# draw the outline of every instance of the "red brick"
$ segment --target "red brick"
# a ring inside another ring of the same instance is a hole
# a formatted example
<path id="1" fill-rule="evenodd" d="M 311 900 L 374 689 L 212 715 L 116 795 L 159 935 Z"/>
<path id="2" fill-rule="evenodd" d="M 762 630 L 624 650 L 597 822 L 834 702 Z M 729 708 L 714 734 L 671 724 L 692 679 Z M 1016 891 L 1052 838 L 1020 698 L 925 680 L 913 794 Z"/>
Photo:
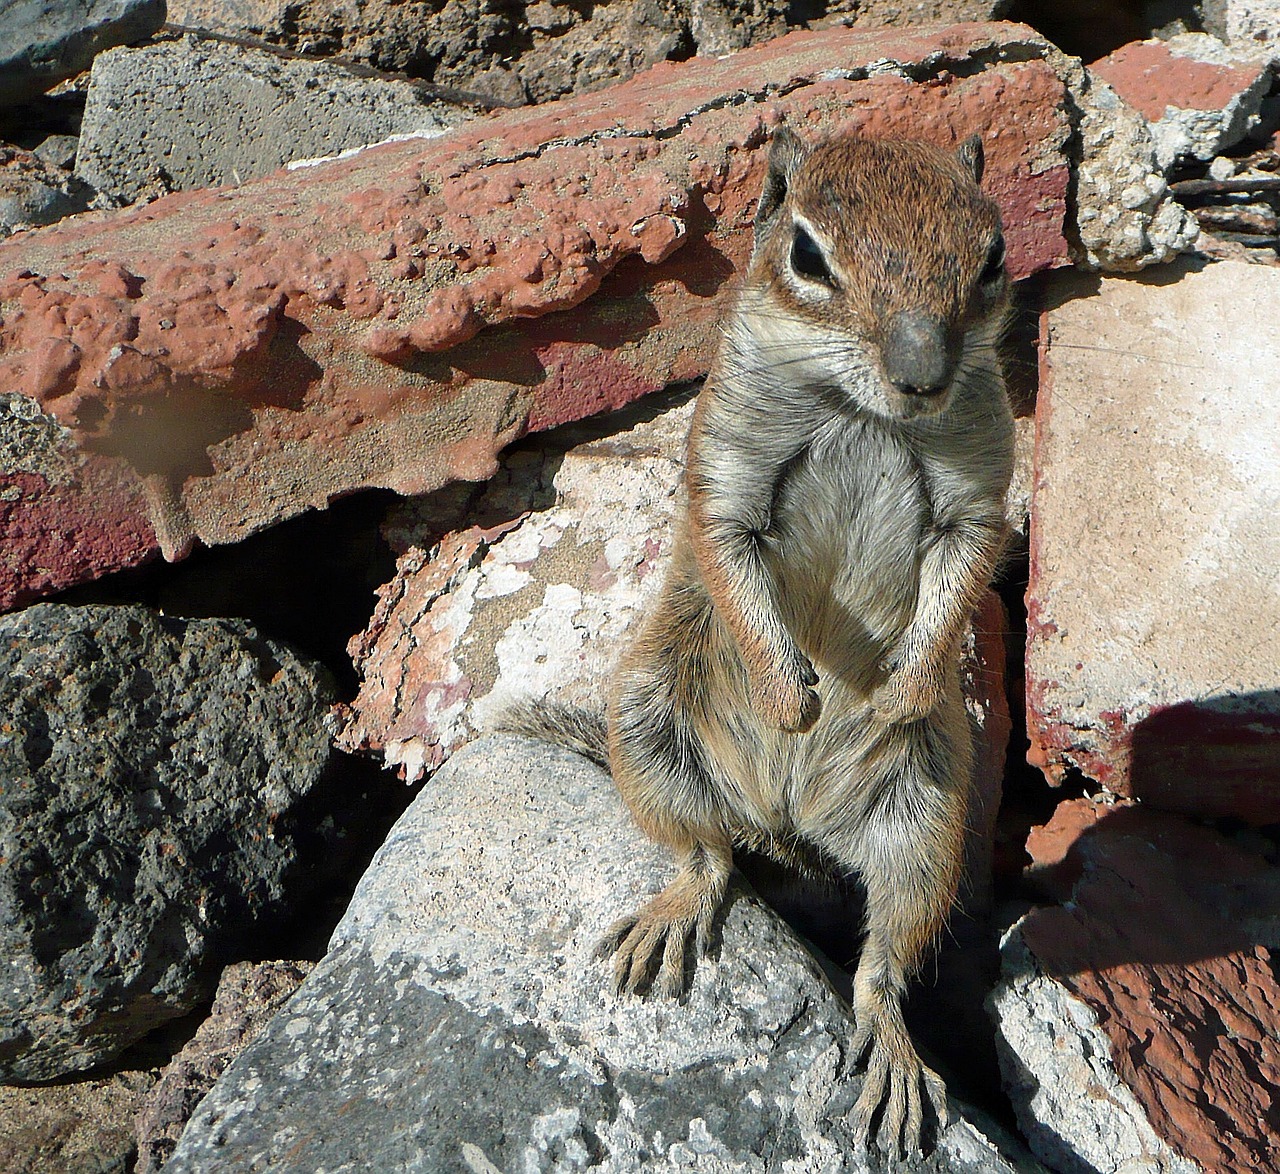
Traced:
<path id="1" fill-rule="evenodd" d="M 1280 991 L 1272 956 L 1255 929 L 1280 916 L 1275 870 L 1255 848 L 1179 818 L 1136 806 L 1098 807 L 1086 799 L 1061 804 L 1049 825 L 1034 832 L 1028 844 L 1034 871 L 1049 870 L 1063 905 L 1034 910 L 1020 922 L 1021 935 L 1046 974 L 1091 1008 L 1112 1046 L 1110 1062 L 1173 1152 L 1211 1171 L 1270 1174 L 1280 1137 L 1276 1097 L 1280 1079 Z M 1089 1114 L 1089 1097 L 1082 1088 L 1080 1114 Z"/>
<path id="2" fill-rule="evenodd" d="M 77 450 L 115 459 L 139 503 L 130 526 L 179 558 L 193 542 L 226 543 L 359 488 L 379 486 L 410 494 L 493 473 L 497 451 L 522 432 L 610 408 L 705 371 L 715 343 L 715 324 L 745 256 L 769 128 L 782 116 L 810 135 L 852 125 L 952 144 L 977 131 L 987 141 L 988 186 L 1006 210 L 1011 271 L 1018 277 L 1067 261 L 1063 225 L 1068 177 L 1064 89 L 1029 30 L 1010 25 L 966 25 L 944 30 L 797 33 L 729 57 L 660 66 L 613 89 L 476 121 L 441 139 L 400 142 L 232 188 L 180 194 L 121 213 L 83 217 L 0 245 L 0 377 L 68 429 Z M 0 578 L 0 606 L 135 562 L 86 537 L 82 563 L 45 575 L 37 552 L 30 566 L 7 563 Z M 91 532 L 94 516 L 69 505 L 62 529 Z M 43 524 L 23 501 L 9 521 L 30 531 Z"/>

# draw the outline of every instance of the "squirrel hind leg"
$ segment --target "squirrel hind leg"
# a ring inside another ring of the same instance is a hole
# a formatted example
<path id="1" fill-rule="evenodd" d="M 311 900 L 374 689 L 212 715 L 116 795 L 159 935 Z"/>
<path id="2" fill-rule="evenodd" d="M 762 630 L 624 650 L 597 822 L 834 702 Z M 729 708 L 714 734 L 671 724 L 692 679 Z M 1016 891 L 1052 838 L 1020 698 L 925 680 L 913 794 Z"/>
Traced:
<path id="1" fill-rule="evenodd" d="M 921 722 L 886 739 L 869 788 L 877 797 L 864 811 L 857 827 L 822 841 L 823 848 L 861 878 L 866 894 L 866 935 L 854 980 L 854 1010 L 857 1027 L 850 1051 L 855 1060 L 865 1059 L 865 1076 L 860 1096 L 845 1124 L 860 1146 L 874 1142 L 881 1151 L 900 1156 L 923 1151 L 931 1114 L 940 1133 L 948 1121 L 945 1083 L 921 1060 L 903 1020 L 902 1003 L 908 980 L 939 936 L 954 902 L 960 878 L 970 763 L 962 723 L 941 719 Z"/>
<path id="2" fill-rule="evenodd" d="M 597 958 L 613 958 L 613 983 L 616 994 L 653 994 L 679 999 L 688 989 L 692 961 L 708 953 L 715 919 L 722 905 L 732 868 L 732 852 L 729 845 L 696 841 L 682 853 L 678 874 L 668 886 L 638 910 L 611 925 L 596 948 Z M 689 945 L 696 951 L 691 959 Z"/>

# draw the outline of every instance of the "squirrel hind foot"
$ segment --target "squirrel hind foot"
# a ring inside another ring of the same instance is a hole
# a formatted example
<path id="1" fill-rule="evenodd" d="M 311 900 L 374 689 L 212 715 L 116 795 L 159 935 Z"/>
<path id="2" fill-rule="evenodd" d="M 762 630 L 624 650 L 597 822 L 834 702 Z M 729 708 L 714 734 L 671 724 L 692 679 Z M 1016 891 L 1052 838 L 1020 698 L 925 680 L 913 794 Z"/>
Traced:
<path id="1" fill-rule="evenodd" d="M 932 1110 L 934 1130 L 939 1135 L 949 1122 L 945 1081 L 921 1060 L 898 1015 L 862 1017 L 849 1050 L 856 1061 L 866 1056 L 862 1091 L 844 1123 L 857 1146 L 864 1151 L 871 1146 L 898 1159 L 926 1152 L 926 1107 Z"/>
<path id="2" fill-rule="evenodd" d="M 710 953 L 714 924 L 722 905 L 732 864 L 731 851 L 695 847 L 674 880 L 636 912 L 613 922 L 595 949 L 597 959 L 612 959 L 613 988 L 616 994 L 657 995 L 678 1000 L 688 992 L 695 960 Z"/>

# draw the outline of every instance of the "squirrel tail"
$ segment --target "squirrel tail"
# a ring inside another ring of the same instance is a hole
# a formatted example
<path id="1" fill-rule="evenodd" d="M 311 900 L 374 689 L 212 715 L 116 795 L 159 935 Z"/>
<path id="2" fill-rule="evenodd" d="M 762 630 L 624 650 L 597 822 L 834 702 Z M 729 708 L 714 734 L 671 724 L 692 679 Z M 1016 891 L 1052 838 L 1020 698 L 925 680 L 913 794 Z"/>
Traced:
<path id="1" fill-rule="evenodd" d="M 606 720 L 603 714 L 543 698 L 520 701 L 505 707 L 493 725 L 494 731 L 524 735 L 562 746 L 583 756 L 605 769 L 609 769 Z"/>

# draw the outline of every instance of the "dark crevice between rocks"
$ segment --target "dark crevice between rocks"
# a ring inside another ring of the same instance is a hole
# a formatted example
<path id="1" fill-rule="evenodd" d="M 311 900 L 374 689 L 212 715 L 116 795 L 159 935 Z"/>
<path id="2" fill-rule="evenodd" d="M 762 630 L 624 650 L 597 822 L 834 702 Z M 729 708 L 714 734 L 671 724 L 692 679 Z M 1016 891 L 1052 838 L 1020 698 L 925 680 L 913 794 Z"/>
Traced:
<path id="1" fill-rule="evenodd" d="M 309 512 L 230 546 L 197 548 L 186 560 L 173 564 L 155 561 L 61 593 L 52 601 L 70 604 L 142 604 L 169 615 L 187 618 L 233 618 L 250 620 L 264 637 L 281 641 L 323 664 L 333 674 L 342 701 L 354 699 L 359 683 L 346 648 L 347 641 L 365 628 L 374 607 L 376 589 L 393 578 L 396 559 L 379 532 L 387 508 L 397 496 L 387 491 L 366 491 L 337 501 L 326 510 Z"/>

